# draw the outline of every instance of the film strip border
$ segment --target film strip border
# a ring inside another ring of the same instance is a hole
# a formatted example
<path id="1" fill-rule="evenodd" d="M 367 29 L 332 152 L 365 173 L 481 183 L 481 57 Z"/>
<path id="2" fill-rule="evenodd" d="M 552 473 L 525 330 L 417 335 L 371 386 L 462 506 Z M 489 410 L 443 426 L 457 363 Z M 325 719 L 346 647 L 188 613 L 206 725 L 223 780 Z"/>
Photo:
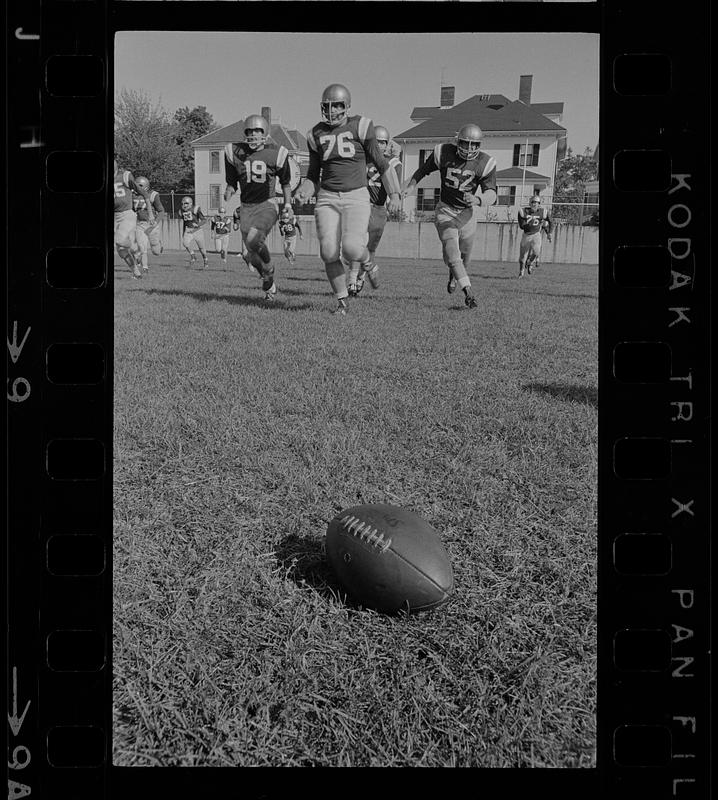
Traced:
<path id="1" fill-rule="evenodd" d="M 704 167 L 708 143 L 708 85 L 705 73 L 707 6 L 688 2 L 664 24 L 649 24 L 653 11 L 648 3 L 606 5 L 603 26 L 601 133 L 601 223 L 603 227 L 600 334 L 602 359 L 599 385 L 600 477 L 599 492 L 599 749 L 608 772 L 607 797 L 707 798 L 709 769 L 708 664 L 709 557 L 708 422 L 709 377 L 708 342 L 709 311 L 708 174 Z"/>
<path id="2" fill-rule="evenodd" d="M 102 798 L 110 736 L 108 699 L 111 695 L 111 395 L 112 299 L 108 273 L 108 214 L 105 144 L 108 138 L 108 71 L 106 39 L 108 3 L 47 1 L 7 4 L 5 13 L 8 61 L 7 177 L 8 195 L 8 391 L 9 505 L 8 797 Z"/>
<path id="3" fill-rule="evenodd" d="M 708 149 L 708 3 L 689 1 L 669 21 L 648 2 L 608 2 L 599 4 L 602 12 L 601 175 L 602 194 L 600 435 L 599 760 L 603 797 L 705 797 L 708 777 L 708 693 L 709 523 L 708 464 L 709 176 L 704 166 Z M 48 0 L 9 7 L 5 14 L 9 59 L 8 187 L 18 187 L 19 204 L 10 196 L 8 223 L 8 372 L 10 549 L 9 592 L 9 797 L 109 797 L 107 769 L 111 763 L 111 477 L 112 259 L 107 201 L 111 37 L 108 4 L 94 0 Z"/>

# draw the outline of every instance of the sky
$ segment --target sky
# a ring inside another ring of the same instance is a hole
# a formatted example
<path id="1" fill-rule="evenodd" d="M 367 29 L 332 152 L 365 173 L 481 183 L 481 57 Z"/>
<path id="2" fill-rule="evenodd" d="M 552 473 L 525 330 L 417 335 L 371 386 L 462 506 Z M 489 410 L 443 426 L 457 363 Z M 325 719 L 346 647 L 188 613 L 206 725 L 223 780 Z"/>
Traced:
<path id="1" fill-rule="evenodd" d="M 531 102 L 564 102 L 563 125 L 568 130 L 568 145 L 578 154 L 587 147 L 593 150 L 598 142 L 599 62 L 599 38 L 597 34 L 496 34 L 424 34 L 402 33 L 343 34 L 196 32 L 119 32 L 115 40 L 115 94 L 122 88 L 143 91 L 171 114 L 179 107 L 205 106 L 220 126 L 230 124 L 269 105 L 273 120 L 306 133 L 319 119 L 319 103 L 322 91 L 329 83 L 342 83 L 351 90 L 352 113 L 369 117 L 395 135 L 413 126 L 409 116 L 414 106 L 438 106 L 442 84 L 456 87 L 456 104 L 476 94 L 502 94 L 511 100 L 518 100 L 519 78 L 525 74 L 533 75 Z"/>

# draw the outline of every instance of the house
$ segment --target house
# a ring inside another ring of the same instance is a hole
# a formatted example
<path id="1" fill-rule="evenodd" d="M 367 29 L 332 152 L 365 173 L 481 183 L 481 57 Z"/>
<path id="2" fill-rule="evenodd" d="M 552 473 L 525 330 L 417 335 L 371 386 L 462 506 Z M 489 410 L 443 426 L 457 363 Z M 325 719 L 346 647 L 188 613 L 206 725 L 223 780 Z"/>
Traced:
<path id="1" fill-rule="evenodd" d="M 224 205 L 223 196 L 226 184 L 223 150 L 227 144 L 244 141 L 243 118 L 199 138 L 191 142 L 194 152 L 195 188 L 195 198 L 205 211 L 214 212 L 222 205 L 226 206 L 227 212 L 231 213 L 238 204 L 238 200 L 233 199 Z M 290 129 L 280 123 L 271 124 L 271 109 L 263 106 L 262 114 L 270 123 L 270 138 L 275 145 L 286 147 L 289 152 L 293 187 L 298 185 L 300 177 L 305 177 L 309 159 L 308 149 L 305 135 L 294 129 Z"/>
<path id="2" fill-rule="evenodd" d="M 437 107 L 415 107 L 410 118 L 416 124 L 393 138 L 403 149 L 403 174 L 406 179 L 420 166 L 438 143 L 453 141 L 459 128 L 468 123 L 477 123 L 483 131 L 482 148 L 497 160 L 498 205 L 510 207 L 523 206 L 532 194 L 551 196 L 557 162 L 565 155 L 567 131 L 562 125 L 563 102 L 531 103 L 532 75 L 523 75 L 520 79 L 518 100 L 513 101 L 500 94 L 478 94 L 454 105 L 453 89 L 445 86 L 442 92 L 442 104 Z M 437 171 L 423 180 L 415 198 L 406 198 L 404 209 L 411 219 L 416 211 L 432 211 L 439 198 L 440 179 Z"/>

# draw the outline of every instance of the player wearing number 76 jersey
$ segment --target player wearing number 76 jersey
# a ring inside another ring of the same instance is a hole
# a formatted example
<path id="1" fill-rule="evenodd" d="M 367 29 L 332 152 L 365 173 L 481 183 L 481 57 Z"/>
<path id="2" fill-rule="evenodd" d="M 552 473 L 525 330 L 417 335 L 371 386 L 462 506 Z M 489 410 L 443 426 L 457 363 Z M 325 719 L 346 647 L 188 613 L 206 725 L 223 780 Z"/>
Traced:
<path id="1" fill-rule="evenodd" d="M 291 213 L 291 174 L 287 149 L 282 146 L 278 148 L 267 145 L 270 132 L 269 122 L 260 115 L 250 115 L 244 122 L 245 142 L 227 145 L 225 149 L 225 171 L 227 186 L 225 193 L 225 201 L 229 200 L 239 186 L 241 199 L 240 230 L 252 264 L 262 276 L 262 286 L 266 300 L 273 300 L 276 293 L 274 278 L 274 268 L 265 239 L 279 218 L 275 194 L 275 183 L 278 178 L 283 194 L 284 208 Z"/>
<path id="2" fill-rule="evenodd" d="M 335 312 L 343 316 L 346 312 L 347 284 L 342 257 L 348 262 L 368 262 L 367 239 L 371 206 L 367 183 L 367 166 L 369 162 L 375 164 L 389 195 L 389 211 L 398 211 L 400 207 L 400 184 L 395 174 L 376 143 L 372 119 L 357 115 L 349 116 L 351 98 L 348 89 L 340 84 L 331 84 L 323 92 L 320 104 L 322 119 L 307 134 L 310 161 L 307 175 L 294 196 L 302 204 L 316 192 L 315 218 L 321 258 L 337 302 Z"/>
<path id="3" fill-rule="evenodd" d="M 439 170 L 441 179 L 440 200 L 435 209 L 435 225 L 442 244 L 443 259 L 449 270 L 448 292 L 453 293 L 458 283 L 465 295 L 465 303 L 470 309 L 477 306 L 467 271 L 471 256 L 476 228 L 475 205 L 489 206 L 496 202 L 496 163 L 494 158 L 480 150 L 482 132 L 478 125 L 466 124 L 458 132 L 455 142 L 436 145 L 433 151 L 405 185 L 404 194 L 411 194 L 419 182 L 433 171 Z"/>

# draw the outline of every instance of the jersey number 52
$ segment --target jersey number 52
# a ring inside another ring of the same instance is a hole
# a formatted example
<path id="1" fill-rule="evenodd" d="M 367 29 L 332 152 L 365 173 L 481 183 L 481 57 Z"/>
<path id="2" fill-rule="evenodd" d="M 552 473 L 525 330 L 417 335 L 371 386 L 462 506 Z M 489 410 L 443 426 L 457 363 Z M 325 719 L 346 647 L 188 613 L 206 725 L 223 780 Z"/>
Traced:
<path id="1" fill-rule="evenodd" d="M 453 168 L 449 167 L 446 172 L 445 181 L 447 185 L 459 191 L 466 191 L 472 182 L 475 176 L 474 172 Z M 460 182 L 460 176 L 465 176 L 469 176 L 462 182 Z"/>

